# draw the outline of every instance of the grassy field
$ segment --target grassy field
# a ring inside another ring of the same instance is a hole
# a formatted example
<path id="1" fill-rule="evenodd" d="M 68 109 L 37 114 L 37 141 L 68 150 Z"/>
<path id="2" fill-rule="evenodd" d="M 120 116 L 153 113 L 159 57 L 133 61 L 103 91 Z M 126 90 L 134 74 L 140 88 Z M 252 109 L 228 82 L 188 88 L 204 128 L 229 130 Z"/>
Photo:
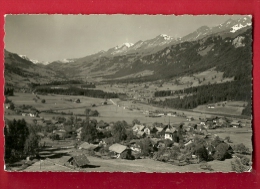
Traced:
<path id="1" fill-rule="evenodd" d="M 158 117 L 149 117 L 142 112 L 148 111 L 171 112 L 176 112 L 183 115 L 188 116 L 193 116 L 197 121 L 201 117 L 209 116 L 215 113 L 218 113 L 230 115 L 230 114 L 237 115 L 241 114 L 244 102 L 227 102 L 225 107 L 215 105 L 217 106 L 213 109 L 210 109 L 205 106 L 200 106 L 194 109 L 194 111 L 187 111 L 177 110 L 169 108 L 165 108 L 155 107 L 147 104 L 139 103 L 132 103 L 132 101 L 122 101 L 118 99 L 112 99 L 107 101 L 109 105 L 101 105 L 106 100 L 97 98 L 93 98 L 82 96 L 51 95 L 37 95 L 41 98 L 36 102 L 34 101 L 35 95 L 28 93 L 15 93 L 15 95 L 8 98 L 14 102 L 15 106 L 26 105 L 30 105 L 41 111 L 52 110 L 59 113 L 63 112 L 77 114 L 84 114 L 85 109 L 89 108 L 93 110 L 97 110 L 100 114 L 100 116 L 94 118 L 98 120 L 103 120 L 107 122 L 113 122 L 117 121 L 124 120 L 130 123 L 135 119 L 139 119 L 142 123 L 151 124 L 155 122 L 168 123 L 168 122 L 175 123 L 185 122 L 187 118 L 181 117 L 170 117 L 166 116 Z M 34 118 L 28 117 L 29 116 L 24 117 L 20 115 L 16 115 L 9 110 L 6 110 L 5 117 L 9 119 L 19 119 L 23 118 L 27 121 L 31 123 Z M 60 114 L 41 113 L 40 116 L 49 119 Z M 80 103 L 72 102 L 77 99 L 80 99 Z M 45 103 L 41 103 L 41 99 L 45 99 L 47 101 Z M 91 107 L 92 103 L 96 105 L 96 107 Z M 71 99 L 73 101 L 68 101 Z M 68 115 L 64 117 L 68 117 Z"/>
<path id="2" fill-rule="evenodd" d="M 85 109 L 89 108 L 93 110 L 97 110 L 100 114 L 100 116 L 94 118 L 98 120 L 103 120 L 107 122 L 124 120 L 130 123 L 135 119 L 139 119 L 143 123 L 151 124 L 157 122 L 168 123 L 169 121 L 174 122 L 181 122 L 185 121 L 185 118 L 175 117 L 167 118 L 169 117 L 162 117 L 154 118 L 148 117 L 142 112 L 145 110 L 154 110 L 159 109 L 148 105 L 139 104 L 135 104 L 132 110 L 123 107 L 130 107 L 131 101 L 121 101 L 118 99 L 113 99 L 113 102 L 120 105 L 119 107 L 108 100 L 108 105 L 101 105 L 104 99 L 86 97 L 82 96 L 76 96 L 54 95 L 38 95 L 41 99 L 45 99 L 47 103 L 41 103 L 39 99 L 38 102 L 34 102 L 35 95 L 27 93 L 15 93 L 15 95 L 8 98 L 17 106 L 24 105 L 30 105 L 41 111 L 52 110 L 58 112 L 67 112 L 65 113 L 73 112 L 73 114 L 84 114 Z M 5 117 L 9 119 L 20 119 L 24 118 L 26 121 L 33 122 L 31 121 L 36 118 L 27 117 L 29 116 L 24 117 L 20 115 L 11 115 L 5 114 Z M 41 113 L 40 116 L 49 119 L 57 114 Z M 68 101 L 68 99 L 80 99 L 81 103 L 76 103 Z M 91 107 L 92 104 L 96 104 L 96 107 Z M 158 108 L 162 111 L 163 109 Z"/>
<path id="3" fill-rule="evenodd" d="M 191 164 L 184 166 L 178 166 L 150 159 L 138 159 L 134 160 L 116 159 L 104 159 L 91 156 L 87 156 L 90 162 L 90 166 L 88 168 L 80 169 L 74 169 L 70 167 L 63 166 L 59 160 L 63 157 L 57 158 L 52 158 L 44 160 L 39 161 L 28 167 L 24 171 L 30 172 L 39 171 L 49 171 L 58 172 L 56 171 L 71 172 L 79 171 L 88 172 L 145 172 L 149 173 L 156 172 L 164 173 L 175 172 L 182 172 L 180 173 L 189 172 L 209 172 L 211 171 L 201 169 L 199 164 Z M 212 167 L 213 172 L 231 172 L 231 163 L 232 159 L 227 159 L 224 161 L 219 161 L 215 160 L 207 163 Z"/>
<path id="4" fill-rule="evenodd" d="M 230 102 L 226 102 L 225 107 L 224 105 L 223 107 L 221 102 L 214 104 L 215 108 L 208 108 L 208 105 L 201 105 L 193 109 L 195 111 L 206 113 L 227 114 L 225 115 L 241 115 L 244 108 L 247 104 L 247 102 L 239 101 L 228 101 Z"/>

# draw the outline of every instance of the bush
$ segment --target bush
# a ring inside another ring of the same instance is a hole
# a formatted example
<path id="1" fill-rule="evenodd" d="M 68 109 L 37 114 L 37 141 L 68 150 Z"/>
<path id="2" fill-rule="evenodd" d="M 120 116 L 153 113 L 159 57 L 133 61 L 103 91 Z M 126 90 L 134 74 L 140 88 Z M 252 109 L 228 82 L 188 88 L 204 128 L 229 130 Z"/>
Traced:
<path id="1" fill-rule="evenodd" d="M 164 142 L 166 147 L 172 147 L 172 146 L 174 142 L 168 139 L 167 138 Z"/>
<path id="2" fill-rule="evenodd" d="M 220 144 L 224 142 L 217 136 L 216 138 L 215 136 L 215 138 L 211 143 L 215 148 Z"/>
<path id="3" fill-rule="evenodd" d="M 198 145 L 197 147 L 196 145 L 195 151 L 195 155 L 197 155 L 199 159 L 199 161 L 207 161 L 208 159 L 208 152 L 206 148 L 204 148 L 206 147 L 202 145 Z"/>
<path id="4" fill-rule="evenodd" d="M 88 151 L 87 149 L 87 154 L 90 156 L 95 156 L 95 153 L 93 149 L 89 149 Z"/>
<path id="5" fill-rule="evenodd" d="M 216 151 L 214 155 L 213 156 L 214 159 L 217 160 L 223 161 L 224 160 L 231 157 L 231 154 L 229 152 L 229 145 L 225 143 L 221 143 L 216 147 Z"/>
<path id="6" fill-rule="evenodd" d="M 241 158 L 241 163 L 244 165 L 249 166 L 250 163 L 250 159 L 247 157 L 245 156 Z"/>
<path id="7" fill-rule="evenodd" d="M 229 136 L 225 137 L 224 141 L 225 139 L 228 143 L 232 143 L 231 139 L 230 141 L 230 136 Z"/>
<path id="8" fill-rule="evenodd" d="M 250 154 L 249 148 L 247 148 L 242 142 L 241 144 L 235 145 L 233 147 L 234 152 L 240 153 L 241 154 Z"/>
<path id="9" fill-rule="evenodd" d="M 231 161 L 231 165 L 232 171 L 238 172 L 239 173 L 247 171 L 248 167 L 242 164 L 241 160 L 240 159 L 236 159 L 233 161 Z"/>
<path id="10" fill-rule="evenodd" d="M 43 99 L 42 98 L 41 103 L 45 103 L 46 101 L 47 100 Z"/>

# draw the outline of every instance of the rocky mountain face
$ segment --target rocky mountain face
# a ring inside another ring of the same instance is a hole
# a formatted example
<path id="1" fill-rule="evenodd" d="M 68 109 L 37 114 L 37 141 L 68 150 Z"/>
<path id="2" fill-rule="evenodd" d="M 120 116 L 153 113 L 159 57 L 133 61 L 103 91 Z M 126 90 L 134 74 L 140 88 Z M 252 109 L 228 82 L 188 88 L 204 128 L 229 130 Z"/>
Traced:
<path id="1" fill-rule="evenodd" d="M 242 62 L 238 58 L 245 60 L 240 54 L 244 54 L 244 57 L 251 57 L 251 18 L 246 16 L 237 20 L 228 20 L 222 24 L 211 28 L 203 26 L 186 36 L 176 39 L 165 34 L 159 35 L 152 39 L 144 41 L 139 41 L 134 44 L 130 43 L 126 43 L 88 56 L 76 59 L 67 59 L 55 61 L 47 65 L 33 64 L 31 60 L 26 57 L 15 57 L 19 59 L 19 62 L 27 62 L 32 68 L 36 66 L 49 71 L 52 78 L 58 75 L 63 78 L 76 79 L 81 79 L 89 81 L 99 81 L 113 79 L 138 79 L 142 77 L 146 79 L 157 79 L 168 78 L 197 72 L 214 67 L 223 68 L 223 64 L 234 66 L 235 62 Z M 243 64 L 252 66 L 248 59 Z M 11 61 L 7 54 L 6 62 Z M 20 65 L 18 63 L 14 65 Z"/>

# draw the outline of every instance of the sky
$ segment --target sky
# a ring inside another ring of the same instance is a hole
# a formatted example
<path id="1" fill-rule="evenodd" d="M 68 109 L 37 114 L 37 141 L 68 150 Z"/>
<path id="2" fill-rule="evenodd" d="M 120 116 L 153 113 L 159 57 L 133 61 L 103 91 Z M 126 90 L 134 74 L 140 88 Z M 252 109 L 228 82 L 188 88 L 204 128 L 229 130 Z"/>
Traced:
<path id="1" fill-rule="evenodd" d="M 237 19 L 242 16 L 229 16 L 231 15 L 220 16 L 215 15 L 209 16 L 196 16 L 186 15 L 182 16 L 166 15 L 90 15 L 7 15 L 5 18 L 5 49 L 11 52 L 28 56 L 30 59 L 42 61 L 50 61 L 61 60 L 67 58 L 79 58 L 120 45 L 126 42 L 135 43 L 140 40 L 144 40 L 151 39 L 161 34 L 166 34 L 175 38 L 184 36 L 194 31 L 200 27 L 205 25 L 211 27 L 215 26 L 224 22 L 230 18 Z"/>

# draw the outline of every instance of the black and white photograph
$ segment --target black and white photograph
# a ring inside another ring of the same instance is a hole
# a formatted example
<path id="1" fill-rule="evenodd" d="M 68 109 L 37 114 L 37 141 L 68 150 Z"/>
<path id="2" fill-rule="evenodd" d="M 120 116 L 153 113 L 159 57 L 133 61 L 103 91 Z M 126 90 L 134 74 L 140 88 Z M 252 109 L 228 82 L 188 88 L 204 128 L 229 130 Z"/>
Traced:
<path id="1" fill-rule="evenodd" d="M 197 173 L 234 172 L 252 172 L 252 154 L 253 150 L 252 139 L 253 132 L 252 127 L 252 43 L 252 15 L 126 15 L 122 14 L 106 15 L 25 14 L 16 15 L 5 15 L 4 58 L 4 93 L 5 97 L 4 106 L 5 171 L 16 172 L 112 172 L 180 173 L 191 172 Z"/>

